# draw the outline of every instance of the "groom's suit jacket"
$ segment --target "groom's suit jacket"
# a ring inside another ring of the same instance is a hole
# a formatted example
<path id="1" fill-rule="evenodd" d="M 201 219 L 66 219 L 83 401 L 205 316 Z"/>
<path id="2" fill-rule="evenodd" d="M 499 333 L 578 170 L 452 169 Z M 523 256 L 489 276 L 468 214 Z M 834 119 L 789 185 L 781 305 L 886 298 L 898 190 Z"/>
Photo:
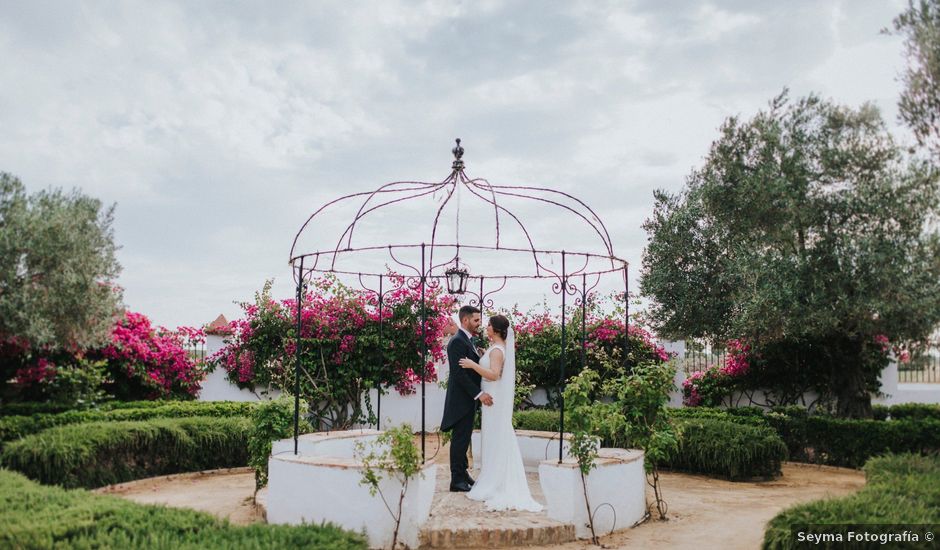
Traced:
<path id="1" fill-rule="evenodd" d="M 459 420 L 467 414 L 475 412 L 477 404 L 475 397 L 481 392 L 480 388 L 482 377 L 472 369 L 464 369 L 459 364 L 460 358 L 468 358 L 478 363 L 480 359 L 474 346 L 464 331 L 458 330 L 448 343 L 447 354 L 449 365 L 449 375 L 446 392 L 443 418 L 441 424 L 441 430 L 449 430 Z"/>

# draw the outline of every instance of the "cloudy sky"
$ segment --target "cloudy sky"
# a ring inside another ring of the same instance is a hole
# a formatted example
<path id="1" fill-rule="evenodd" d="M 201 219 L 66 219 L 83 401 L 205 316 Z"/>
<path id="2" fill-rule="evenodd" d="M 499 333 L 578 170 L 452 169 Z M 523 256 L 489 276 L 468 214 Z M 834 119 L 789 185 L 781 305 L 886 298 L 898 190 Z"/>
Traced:
<path id="1" fill-rule="evenodd" d="M 879 33 L 903 7 L 903 0 L 670 2 L 661 0 L 622 2 L 519 2 L 492 0 L 457 2 L 89 2 L 1 0 L 0 9 L 0 170 L 18 175 L 30 190 L 72 186 L 117 206 L 115 227 L 126 304 L 164 326 L 201 325 L 222 312 L 231 319 L 239 314 L 234 301 L 250 299 L 266 279 L 274 278 L 277 297 L 292 295 L 288 257 L 293 237 L 308 215 L 328 199 L 398 180 L 440 181 L 449 175 L 453 138 L 463 138 L 468 174 L 497 184 L 540 185 L 574 193 L 596 209 L 606 223 L 617 254 L 631 262 L 635 282 L 647 237 L 640 226 L 651 213 L 654 189 L 680 190 L 689 171 L 700 164 L 723 119 L 731 115 L 749 117 L 787 86 L 795 97 L 812 92 L 851 105 L 873 101 L 896 131 L 897 77 L 904 65 L 900 39 Z M 525 210 L 546 248 L 565 243 L 570 231 L 546 209 Z M 409 234 L 414 219 L 407 215 L 371 235 L 390 240 Z M 338 221 L 318 224 L 314 233 L 335 238 L 343 229 Z M 498 301 L 534 300 L 532 296 L 507 291 Z"/>

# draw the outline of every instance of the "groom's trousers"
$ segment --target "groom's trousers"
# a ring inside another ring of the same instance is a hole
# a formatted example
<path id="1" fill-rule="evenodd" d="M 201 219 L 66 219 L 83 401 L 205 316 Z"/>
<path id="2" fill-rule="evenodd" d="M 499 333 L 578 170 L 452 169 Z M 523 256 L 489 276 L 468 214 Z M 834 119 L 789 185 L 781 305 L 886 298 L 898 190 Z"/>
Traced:
<path id="1" fill-rule="evenodd" d="M 452 434 L 450 452 L 451 483 L 456 483 L 462 481 L 468 481 L 469 476 L 468 471 L 468 466 L 467 453 L 470 443 L 476 406 L 471 411 L 459 419 L 452 429 Z"/>

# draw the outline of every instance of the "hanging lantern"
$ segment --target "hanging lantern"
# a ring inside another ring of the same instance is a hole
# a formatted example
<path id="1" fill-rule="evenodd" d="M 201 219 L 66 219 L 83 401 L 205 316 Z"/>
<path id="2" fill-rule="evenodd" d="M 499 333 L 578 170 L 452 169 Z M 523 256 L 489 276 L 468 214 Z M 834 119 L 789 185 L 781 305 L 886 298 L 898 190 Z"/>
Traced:
<path id="1" fill-rule="evenodd" d="M 463 294 L 466 292 L 467 284 L 469 277 L 469 272 L 467 269 L 460 267 L 459 260 L 455 259 L 454 265 L 445 271 L 446 284 L 448 293 L 451 294 Z"/>

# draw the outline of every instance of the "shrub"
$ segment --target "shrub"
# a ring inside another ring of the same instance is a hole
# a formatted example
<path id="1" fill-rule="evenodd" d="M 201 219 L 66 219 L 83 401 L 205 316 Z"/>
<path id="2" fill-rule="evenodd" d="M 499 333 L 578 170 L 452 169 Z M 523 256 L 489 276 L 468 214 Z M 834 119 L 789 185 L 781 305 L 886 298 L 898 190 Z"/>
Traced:
<path id="1" fill-rule="evenodd" d="M 120 407 L 100 410 L 72 411 L 55 414 L 41 414 L 30 416 L 9 416 L 0 418 L 0 443 L 26 436 L 48 428 L 78 423 L 108 421 L 136 421 L 157 418 L 174 418 L 198 416 L 226 417 L 233 416 L 247 416 L 257 405 L 252 402 L 203 402 L 181 401 L 158 401 L 156 402 L 135 402 L 147 404 L 138 408 L 124 408 Z"/>
<path id="2" fill-rule="evenodd" d="M 561 315 L 554 315 L 547 311 L 531 311 L 523 313 L 514 308 L 510 315 L 517 340 L 516 351 L 516 367 L 522 384 L 546 388 L 550 404 L 555 407 L 558 397 L 559 375 L 557 363 L 564 351 L 566 361 L 566 380 L 574 377 L 582 370 L 582 354 L 581 337 L 582 313 L 580 307 L 571 307 L 566 312 L 568 337 L 565 349 L 561 348 Z M 624 339 L 625 332 L 622 306 L 623 294 L 619 293 L 605 297 L 595 296 L 589 298 L 585 321 L 585 338 L 586 346 L 585 366 L 599 373 L 602 382 L 611 377 L 621 376 L 619 361 L 613 369 L 603 358 L 616 356 L 621 359 L 625 358 L 633 365 L 645 363 L 663 363 L 671 359 L 670 354 L 661 346 L 655 342 L 652 335 L 640 326 L 631 323 Z"/>
<path id="3" fill-rule="evenodd" d="M 873 406 L 873 413 L 876 420 L 886 420 L 889 415 L 892 420 L 909 419 L 918 419 L 931 418 L 940 420 L 940 405 L 935 404 L 905 403 L 887 407 L 883 406 Z"/>
<path id="4" fill-rule="evenodd" d="M 56 365 L 44 359 L 40 359 L 34 367 L 17 370 L 16 386 L 20 389 L 20 398 L 28 398 L 56 403 L 65 408 L 83 408 L 107 401 L 110 397 L 102 388 L 107 378 L 104 361 L 91 361 L 84 359 L 69 358 L 66 362 Z"/>
<path id="5" fill-rule="evenodd" d="M 115 319 L 108 342 L 104 346 L 70 350 L 31 349 L 27 346 L 20 347 L 4 361 L 4 367 L 15 370 L 13 389 L 17 399 L 52 401 L 63 399 L 71 406 L 77 398 L 98 400 L 105 394 L 122 399 L 192 398 L 198 393 L 203 372 L 200 365 L 187 353 L 187 345 L 204 342 L 202 330 L 180 327 L 176 332 L 152 325 L 144 314 L 126 311 Z"/>
<path id="6" fill-rule="evenodd" d="M 54 414 L 82 409 L 81 407 L 57 402 L 26 402 L 4 403 L 0 409 L 0 417 L 17 415 Z M 169 403 L 174 403 L 178 401 L 156 400 L 148 400 L 144 401 L 108 401 L 94 404 L 93 408 L 99 411 L 135 408 L 149 408 L 163 406 Z"/>
<path id="7" fill-rule="evenodd" d="M 248 438 L 249 465 L 255 469 L 255 488 L 256 492 L 266 485 L 268 480 L 268 464 L 272 449 L 274 440 L 281 439 L 293 436 L 294 418 L 294 399 L 286 396 L 279 399 L 262 403 L 254 409 L 251 415 L 251 428 Z M 304 402 L 300 400 L 299 421 L 299 433 L 306 433 L 313 430 L 306 418 L 307 408 Z"/>
<path id="8" fill-rule="evenodd" d="M 560 415 L 557 410 L 541 409 L 528 409 L 530 410 L 517 411 L 513 413 L 513 424 L 516 429 L 521 430 L 531 430 L 538 431 L 557 432 L 559 428 Z"/>
<path id="9" fill-rule="evenodd" d="M 770 428 L 742 424 L 723 420 L 702 418 L 698 419 L 684 419 L 678 422 L 680 432 L 678 452 L 667 459 L 661 466 L 672 469 L 718 476 L 733 480 L 747 479 L 755 477 L 772 477 L 780 474 L 781 462 L 787 458 L 787 447 L 777 434 Z"/>
<path id="10" fill-rule="evenodd" d="M 737 409 L 721 409 L 713 407 L 688 407 L 684 408 L 674 408 L 668 409 L 668 415 L 672 418 L 679 420 L 684 419 L 707 419 L 720 420 L 756 426 L 767 426 L 768 424 L 766 420 L 762 414 L 758 414 L 749 407 L 745 411 L 739 412 L 733 412 Z"/>
<path id="11" fill-rule="evenodd" d="M 157 549 L 171 548 L 230 549 L 279 548 L 313 548 L 331 550 L 367 548 L 363 536 L 330 525 L 289 526 L 257 524 L 243 527 L 235 526 L 203 512 L 134 503 L 116 497 L 92 494 L 82 490 L 67 490 L 39 485 L 16 473 L 0 470 L 0 548 L 124 548 Z"/>
<path id="12" fill-rule="evenodd" d="M 895 420 L 889 421 L 843 419 L 819 415 L 800 418 L 776 414 L 767 415 L 767 420 L 785 441 L 791 457 L 799 461 L 857 468 L 861 466 L 871 457 L 887 453 L 928 453 L 940 450 L 940 421 L 932 418 Z"/>
<path id="13" fill-rule="evenodd" d="M 300 381 L 299 394 L 308 404 L 317 428 L 345 429 L 358 422 L 368 422 L 372 413 L 370 403 L 363 409 L 363 399 L 373 387 L 394 386 L 402 394 L 412 394 L 422 378 L 432 382 L 437 379 L 436 362 L 444 359 L 443 334 L 454 299 L 439 289 L 429 289 L 425 296 L 426 330 L 422 336 L 421 292 L 407 284 L 406 277 L 390 273 L 387 280 L 390 287 L 383 302 L 381 315 L 373 292 L 346 286 L 333 276 L 315 279 L 310 292 L 300 302 L 302 364 L 308 365 Z M 294 367 L 297 351 L 296 321 L 299 307 L 296 298 L 278 301 L 270 297 L 271 280 L 255 295 L 255 303 L 242 303 L 246 318 L 231 322 L 225 347 L 207 359 L 208 369 L 224 368 L 230 380 L 243 388 L 270 387 L 295 393 Z M 427 345 L 427 362 L 422 365 L 422 351 Z"/>
<path id="14" fill-rule="evenodd" d="M 9 444 L 0 453 L 0 465 L 23 473 L 29 477 L 46 484 L 91 488 L 147 477 L 176 473 L 248 465 L 247 440 L 251 424 L 247 418 L 223 418 L 195 417 L 174 419 L 159 419 L 137 422 L 96 422 L 54 427 Z"/>
<path id="15" fill-rule="evenodd" d="M 899 532 L 897 525 L 921 525 L 935 533 L 940 525 L 940 456 L 921 456 L 910 454 L 873 457 L 865 465 L 867 485 L 856 494 L 842 498 L 820 500 L 791 507 L 780 513 L 768 523 L 762 548 L 776 550 L 804 547 L 795 539 L 795 533 L 801 526 L 814 525 L 814 533 L 846 533 L 847 526 L 864 524 L 866 532 L 877 533 L 881 523 L 888 533 Z M 817 546 L 824 548 L 844 548 L 852 546 L 845 542 Z M 904 547 L 921 547 L 913 545 Z M 931 547 L 929 543 L 923 547 Z"/>

